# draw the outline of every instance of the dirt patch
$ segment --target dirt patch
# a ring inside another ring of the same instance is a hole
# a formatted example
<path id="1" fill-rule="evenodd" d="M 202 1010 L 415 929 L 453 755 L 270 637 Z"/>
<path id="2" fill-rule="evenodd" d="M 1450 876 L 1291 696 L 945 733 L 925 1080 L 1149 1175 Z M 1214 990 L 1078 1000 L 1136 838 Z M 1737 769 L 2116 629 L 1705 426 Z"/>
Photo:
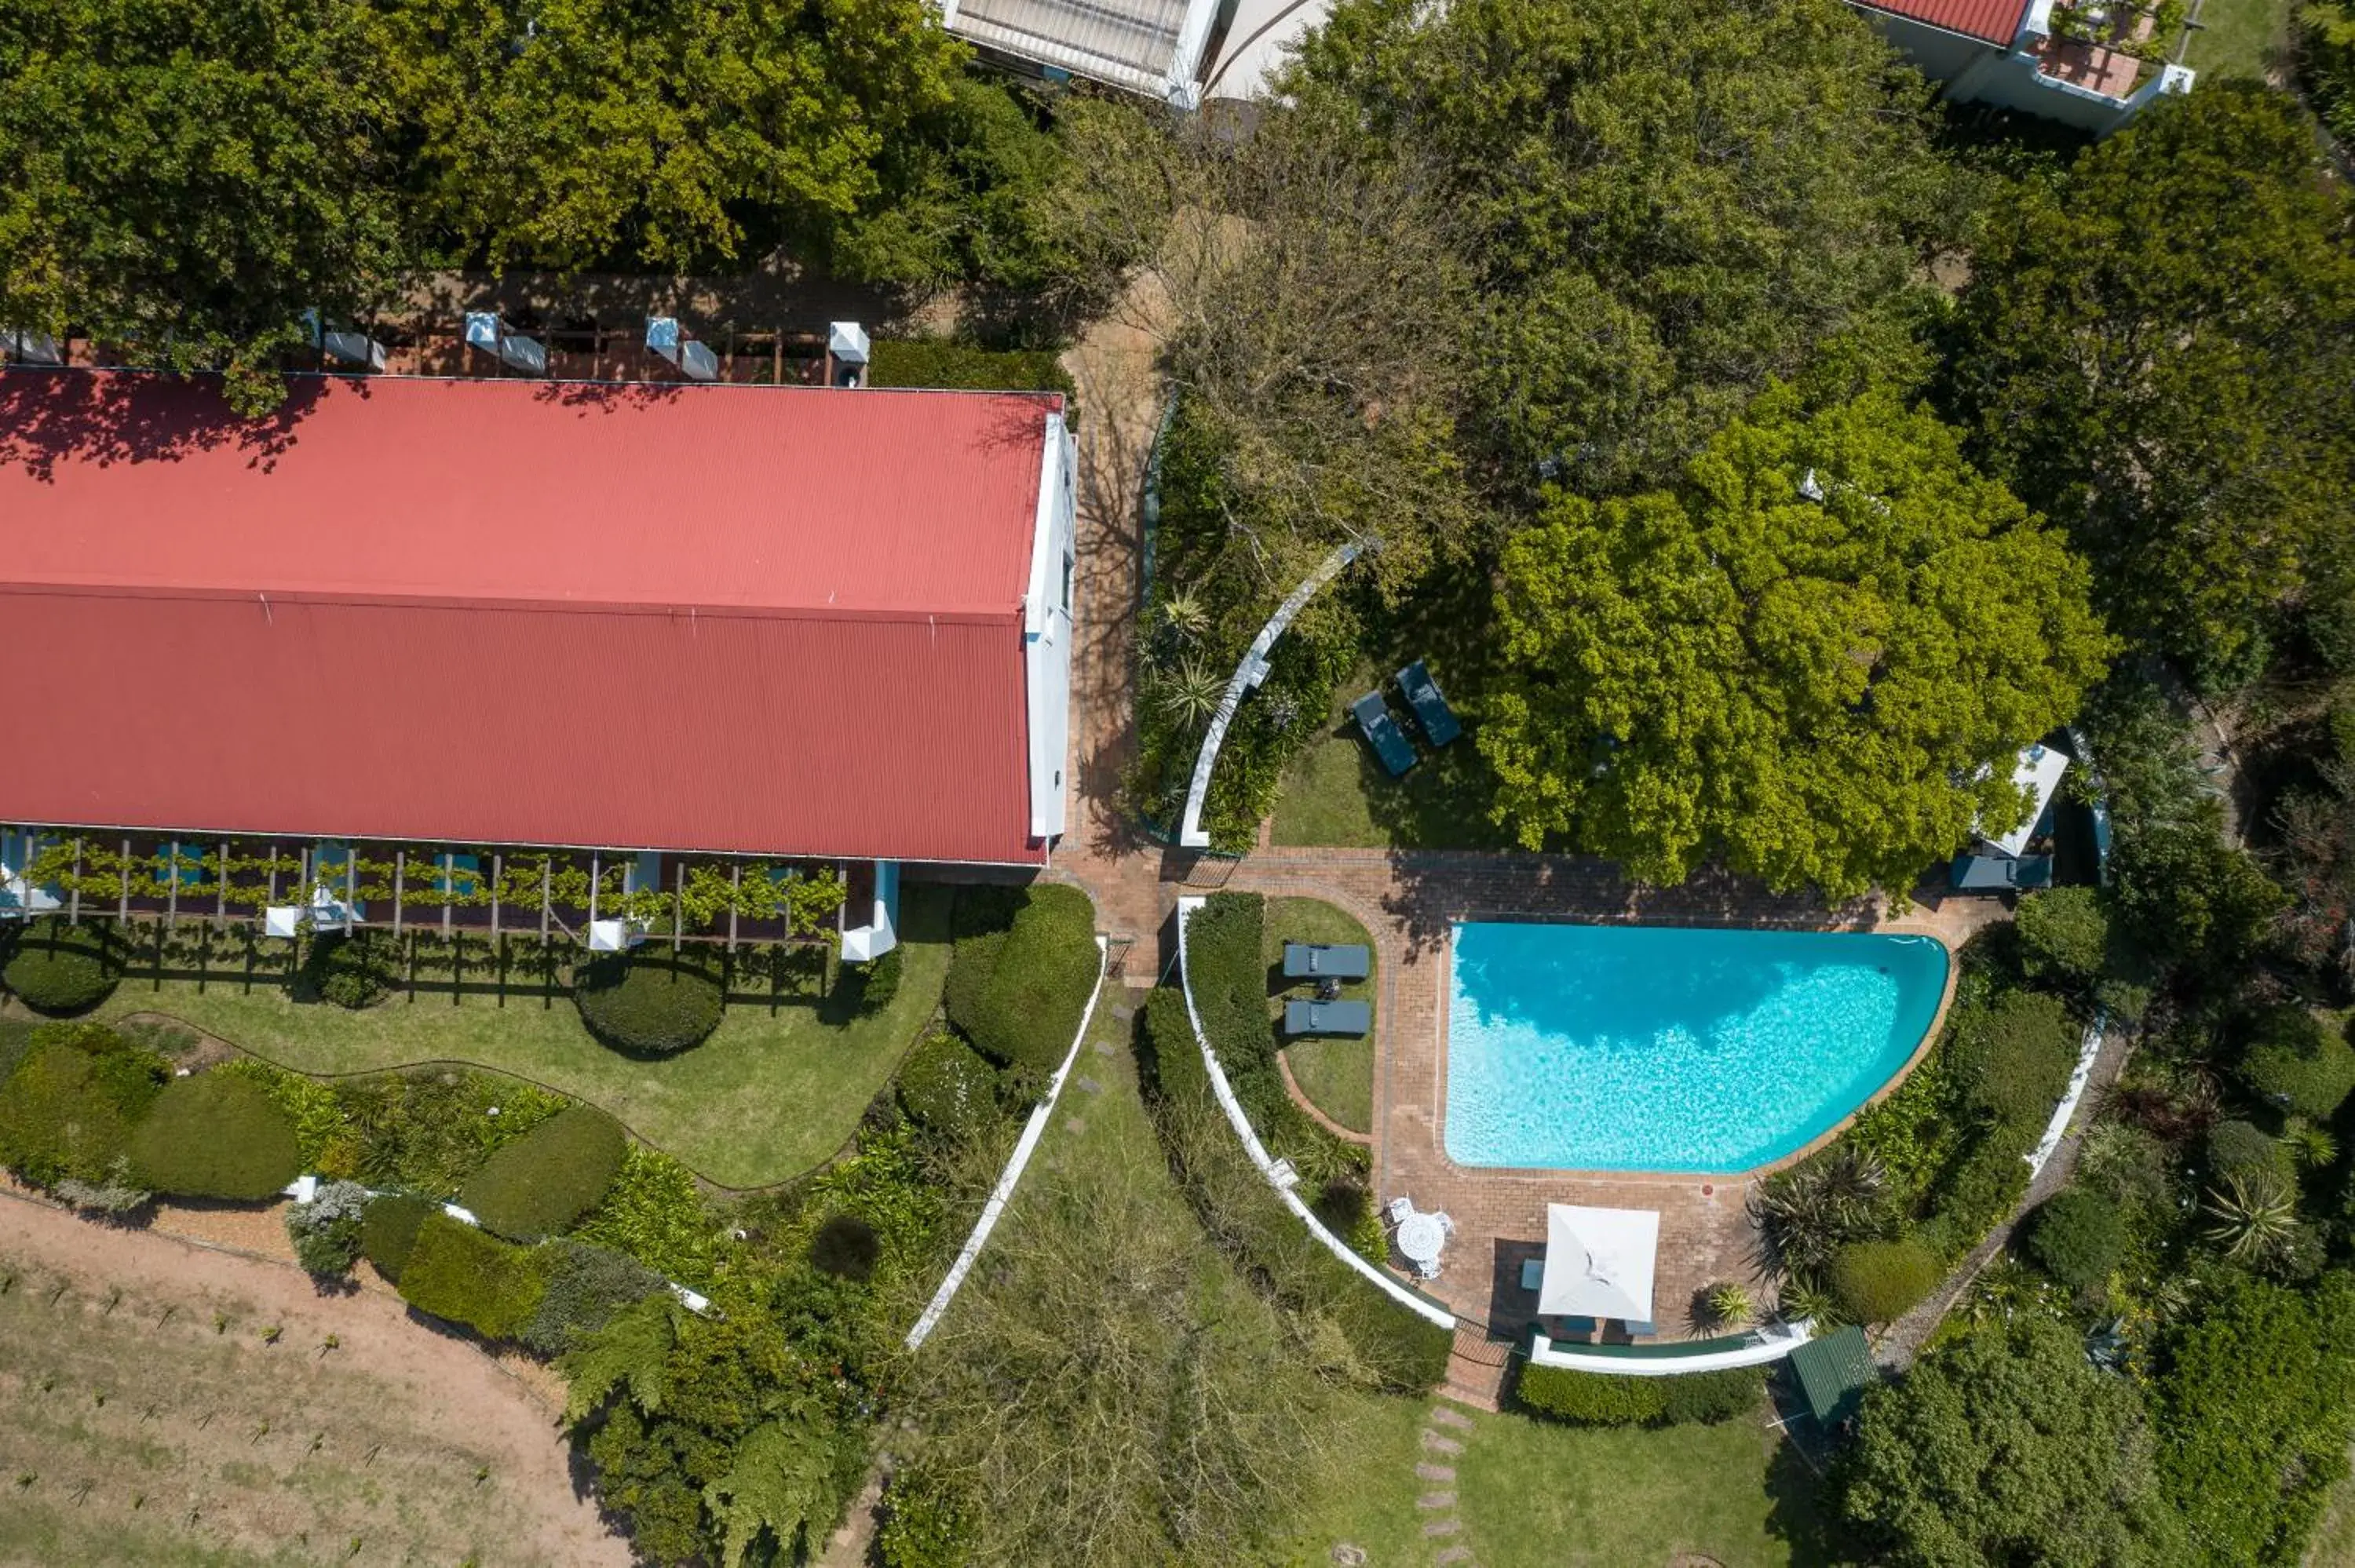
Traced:
<path id="1" fill-rule="evenodd" d="M 465 1340 L 418 1320 L 380 1287 L 325 1294 L 294 1267 L 203 1247 L 172 1236 L 101 1226 L 9 1193 L 0 1203 L 0 1399 L 11 1414 L 0 1427 L 0 1563 L 214 1561 L 216 1553 L 326 1561 L 624 1565 L 632 1554 L 601 1520 L 553 1415 L 556 1380 L 536 1366 L 527 1383 Z"/>

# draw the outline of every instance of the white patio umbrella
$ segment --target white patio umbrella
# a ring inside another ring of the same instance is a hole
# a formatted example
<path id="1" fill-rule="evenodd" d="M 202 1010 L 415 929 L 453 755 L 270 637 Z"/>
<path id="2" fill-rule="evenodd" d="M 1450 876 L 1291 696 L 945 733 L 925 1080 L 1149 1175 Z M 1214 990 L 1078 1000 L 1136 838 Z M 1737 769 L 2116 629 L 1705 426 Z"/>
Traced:
<path id="1" fill-rule="evenodd" d="M 1538 1309 L 1542 1316 L 1576 1316 L 1647 1324 L 1653 1321 L 1652 1301 L 1658 1225 L 1657 1212 L 1548 1204 L 1549 1233 Z"/>

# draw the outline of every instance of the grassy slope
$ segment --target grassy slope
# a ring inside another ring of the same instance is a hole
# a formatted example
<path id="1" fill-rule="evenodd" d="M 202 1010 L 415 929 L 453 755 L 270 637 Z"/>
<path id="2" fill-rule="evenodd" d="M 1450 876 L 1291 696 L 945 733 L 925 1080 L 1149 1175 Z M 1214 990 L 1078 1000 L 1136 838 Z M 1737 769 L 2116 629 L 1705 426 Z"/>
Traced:
<path id="1" fill-rule="evenodd" d="M 1346 704 L 1372 687 L 1378 676 L 1370 666 L 1342 688 L 1324 728 L 1289 764 L 1273 815 L 1272 842 L 1280 846 L 1407 848 L 1503 848 L 1509 841 L 1486 816 L 1488 778 L 1469 732 L 1437 753 L 1423 745 L 1419 729 L 1409 727 L 1421 760 L 1404 778 L 1393 779 L 1383 769 L 1348 714 Z M 1392 693 L 1394 712 L 1401 705 Z"/>
<path id="2" fill-rule="evenodd" d="M 1778 1510 L 1796 1508 L 1797 1528 L 1812 1527 L 1804 1495 L 1785 1505 L 1770 1493 L 1770 1467 L 1781 1453 L 1773 1435 L 1753 1423 L 1657 1432 L 1580 1432 L 1510 1416 L 1481 1417 L 1458 1469 L 1465 1537 L 1484 1568 L 1616 1568 L 1665 1563 L 1675 1551 L 1703 1551 L 1732 1568 L 1778 1568 L 1794 1561 Z M 1284 1565 L 1329 1563 L 1332 1546 L 1348 1541 L 1367 1549 L 1371 1568 L 1425 1568 L 1434 1552 L 1415 1499 L 1430 1488 L 1412 1474 L 1428 1403 L 1356 1393 L 1340 1401 L 1341 1415 L 1350 1425 L 1330 1474 L 1319 1475 L 1294 1537 L 1279 1544 L 1269 1562 Z M 1084 1052 L 1078 1071 L 1104 1085 L 1101 1094 L 1068 1087 L 1038 1157 L 1052 1181 L 1081 1181 L 1090 1171 L 1136 1170 L 1150 1175 L 1174 1211 L 1193 1218 L 1162 1162 L 1159 1142 L 1138 1097 L 1134 1063 L 1108 1004 L 1099 1009 L 1093 1038 L 1116 1044 L 1114 1056 Z M 1204 1279 L 1227 1281 L 1197 1296 L 1198 1306 L 1241 1286 L 1205 1239 Z"/>
<path id="3" fill-rule="evenodd" d="M 2192 32 L 2183 62 L 2205 77 L 2242 76 L 2264 79 L 2287 48 L 2293 0 L 2203 0 L 2199 13 L 2202 26 Z"/>
<path id="4" fill-rule="evenodd" d="M 1283 1052 L 1302 1090 L 1319 1109 L 1343 1127 L 1360 1132 L 1370 1131 L 1372 1110 L 1373 1035 L 1359 1038 L 1321 1038 L 1288 1044 Z M 1275 898 L 1269 900 L 1263 950 L 1272 971 L 1279 974 L 1285 940 L 1372 946 L 1368 932 L 1350 914 L 1319 899 Z M 1343 998 L 1374 1002 L 1379 971 L 1378 965 L 1365 981 L 1347 983 L 1341 988 Z M 1285 997 L 1313 995 L 1314 984 L 1303 984 L 1284 991 Z"/>
<path id="5" fill-rule="evenodd" d="M 836 1152 L 937 1004 L 948 964 L 946 889 L 910 886 L 903 907 L 904 976 L 897 997 L 879 1013 L 830 1022 L 825 1005 L 732 1003 L 719 1029 L 704 1044 L 666 1061 L 638 1061 L 608 1050 L 587 1034 L 568 995 L 531 992 L 505 999 L 413 992 L 361 1012 L 293 1002 L 274 986 L 245 991 L 235 982 L 128 981 L 102 1011 L 110 1018 L 144 1011 L 167 1013 L 288 1067 L 318 1074 L 349 1073 L 452 1059 L 523 1075 L 598 1104 L 649 1141 L 723 1186 L 755 1187 L 792 1178 Z"/>

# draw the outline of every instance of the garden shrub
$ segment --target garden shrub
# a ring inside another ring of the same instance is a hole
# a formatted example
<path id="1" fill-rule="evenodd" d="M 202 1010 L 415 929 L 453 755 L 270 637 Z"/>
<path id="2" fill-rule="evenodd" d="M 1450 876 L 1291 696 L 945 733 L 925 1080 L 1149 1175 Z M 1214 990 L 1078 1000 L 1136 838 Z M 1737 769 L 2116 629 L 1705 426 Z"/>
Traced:
<path id="1" fill-rule="evenodd" d="M 161 1059 L 133 1046 L 101 1024 L 48 1024 L 32 1031 L 30 1046 L 0 1089 L 0 1161 L 37 1185 L 48 1186 L 69 1178 L 94 1183 L 107 1181 L 127 1150 L 133 1128 L 159 1094 L 167 1070 Z"/>
<path id="2" fill-rule="evenodd" d="M 896 946 L 879 957 L 860 967 L 860 1007 L 866 1011 L 879 1010 L 888 1005 L 897 995 L 904 969 L 903 949 Z"/>
<path id="3" fill-rule="evenodd" d="M 581 967 L 574 997 L 583 1022 L 601 1043 L 628 1054 L 666 1056 L 701 1044 L 720 1023 L 725 1001 L 722 985 L 710 962 L 698 954 L 661 955 L 641 952 L 603 956 Z"/>
<path id="4" fill-rule="evenodd" d="M 171 1081 L 164 1089 L 132 1138 L 127 1151 L 139 1176 L 158 1192 L 190 1197 L 260 1202 L 274 1196 L 300 1174 L 301 1158 L 293 1125 L 265 1090 L 247 1077 L 209 1072 Z"/>
<path id="5" fill-rule="evenodd" d="M 661 1276 L 624 1254 L 570 1238 L 559 1238 L 540 1248 L 546 1283 L 540 1302 L 517 1337 L 528 1348 L 550 1358 L 572 1349 L 582 1337 L 602 1329 L 622 1311 L 666 1287 Z"/>
<path id="6" fill-rule="evenodd" d="M 2241 1073 L 2255 1095 L 2287 1112 L 2320 1120 L 2329 1118 L 2355 1087 L 2355 1051 L 2341 1035 L 2327 1031 L 2307 1009 L 2293 1006 L 2271 1010 L 2259 1020 L 2241 1065 Z"/>
<path id="7" fill-rule="evenodd" d="M 870 1277 L 880 1255 L 880 1243 L 873 1225 L 856 1214 L 839 1213 L 827 1217 L 812 1238 L 809 1261 L 816 1269 L 834 1277 L 863 1282 Z"/>
<path id="8" fill-rule="evenodd" d="M 1664 1421 L 1668 1404 L 1666 1384 L 1674 1379 L 1630 1376 L 1525 1364 L 1519 1377 L 1517 1396 L 1521 1404 L 1538 1414 L 1582 1425 L 1644 1425 Z"/>
<path id="9" fill-rule="evenodd" d="M 2092 1291 L 2105 1283 L 2116 1265 L 2125 1245 L 2125 1230 L 2118 1206 L 2105 1195 L 2074 1187 L 2053 1195 L 2036 1209 L 2028 1230 L 2027 1251 L 2053 1280 L 2078 1292 Z"/>
<path id="10" fill-rule="evenodd" d="M 2082 1036 L 2059 996 L 2015 988 L 2000 993 L 1957 1042 L 1972 1102 L 1998 1122 L 2041 1130 L 2066 1089 Z"/>
<path id="11" fill-rule="evenodd" d="M 1421 1393 L 1444 1378 L 1454 1334 L 1394 1300 L 1329 1252 L 1278 1199 L 1252 1166 L 1211 1094 L 1209 1080 L 1180 994 L 1165 987 L 1147 994 L 1142 1056 L 1150 1076 L 1156 1119 L 1188 1198 L 1209 1234 L 1279 1300 L 1291 1308 L 1320 1314 L 1331 1321 L 1376 1382 L 1395 1391 Z"/>
<path id="12" fill-rule="evenodd" d="M 2293 1173 L 2288 1150 L 2277 1140 L 2247 1120 L 2232 1119 L 2218 1123 L 2209 1133 L 2206 1148 L 2207 1160 L 2211 1171 L 2220 1179 L 2232 1174 L 2263 1171 L 2287 1178 Z"/>
<path id="13" fill-rule="evenodd" d="M 299 1264 L 309 1273 L 325 1278 L 346 1275 L 360 1254 L 362 1231 L 370 1200 L 368 1191 L 355 1181 L 330 1181 L 319 1185 L 311 1202 L 293 1205 L 287 1212 L 285 1223 Z"/>
<path id="14" fill-rule="evenodd" d="M 389 1193 L 376 1197 L 366 1207 L 360 1229 L 360 1251 L 387 1280 L 398 1286 L 425 1219 L 440 1212 L 440 1205 L 427 1199 L 409 1193 Z"/>
<path id="15" fill-rule="evenodd" d="M 879 339 L 872 342 L 867 385 L 875 387 L 931 388 L 988 391 L 1061 391 L 1069 400 L 1075 396 L 1075 384 L 1054 352 L 1047 350 L 992 350 L 942 339 Z"/>
<path id="16" fill-rule="evenodd" d="M 1047 885 L 1027 888 L 1000 940 L 992 943 L 986 931 L 959 940 L 954 947 L 946 1000 L 951 1022 L 984 1054 L 1001 1065 L 1027 1066 L 1050 1074 L 1066 1055 L 1096 982 L 1100 965 L 1094 937 L 1094 910 L 1086 895 L 1073 886 Z"/>
<path id="17" fill-rule="evenodd" d="M 453 1195 L 492 1153 L 575 1104 L 568 1097 L 518 1080 L 464 1070 L 427 1070 L 337 1081 L 334 1086 L 339 1127 L 355 1140 L 347 1157 L 357 1177 L 375 1188 L 410 1190 L 440 1197 Z"/>
<path id="18" fill-rule="evenodd" d="M 1930 1293 L 1942 1274 L 1938 1260 L 1922 1243 L 1910 1237 L 1891 1240 L 1854 1242 L 1843 1247 L 1833 1257 L 1828 1284 L 1849 1319 L 1861 1324 L 1885 1324 L 1896 1320 Z"/>
<path id="19" fill-rule="evenodd" d="M 619 1173 L 628 1137 L 615 1118 L 595 1107 L 576 1105 L 496 1150 L 462 1189 L 458 1202 L 490 1229 L 511 1239 L 528 1242 L 568 1229 L 602 1201 Z"/>
<path id="20" fill-rule="evenodd" d="M 533 1319 L 548 1287 L 546 1267 L 537 1249 L 521 1247 L 437 1212 L 423 1219 L 397 1283 L 403 1298 L 421 1311 L 471 1328 L 492 1340 L 516 1338 Z"/>
<path id="21" fill-rule="evenodd" d="M 973 1561 L 965 1499 L 922 1471 L 904 1467 L 893 1475 L 885 1494 L 875 1545 L 883 1568 L 965 1568 Z"/>
<path id="22" fill-rule="evenodd" d="M 1764 1393 L 1765 1372 L 1764 1368 L 1727 1368 L 1714 1371 L 1682 1374 L 1656 1380 L 1668 1384 L 1665 1396 L 1664 1417 L 1671 1425 L 1716 1425 L 1748 1414 L 1756 1409 Z"/>
<path id="23" fill-rule="evenodd" d="M 326 934 L 314 938 L 304 959 L 300 984 L 303 993 L 350 1010 L 363 1010 L 383 1001 L 401 978 L 397 944 L 386 934 L 364 930 Z"/>
<path id="24" fill-rule="evenodd" d="M 118 986 L 124 966 L 121 944 L 105 926 L 88 923 L 77 926 L 53 916 L 33 919 L 14 938 L 4 967 L 0 967 L 0 983 L 33 1011 L 56 1017 L 85 1012 L 106 1000 Z"/>
<path id="25" fill-rule="evenodd" d="M 2089 988 L 2100 979 L 2108 959 L 2109 920 L 2099 888 L 2070 885 L 2026 895 L 2019 901 L 2014 917 L 2022 970 L 2030 980 L 2047 980 L 2076 988 Z"/>
<path id="26" fill-rule="evenodd" d="M 954 1142 L 962 1142 L 996 1116 L 996 1075 L 990 1065 L 959 1038 L 944 1033 L 931 1036 L 912 1049 L 900 1069 L 896 1088 L 900 1106 L 924 1131 Z"/>
<path id="27" fill-rule="evenodd" d="M 673 1281 L 706 1289 L 711 1287 L 721 1246 L 719 1226 L 707 1207 L 692 1173 L 676 1159 L 634 1142 L 627 1147 L 619 1174 L 603 1202 L 573 1231 L 574 1238 L 623 1252 Z"/>

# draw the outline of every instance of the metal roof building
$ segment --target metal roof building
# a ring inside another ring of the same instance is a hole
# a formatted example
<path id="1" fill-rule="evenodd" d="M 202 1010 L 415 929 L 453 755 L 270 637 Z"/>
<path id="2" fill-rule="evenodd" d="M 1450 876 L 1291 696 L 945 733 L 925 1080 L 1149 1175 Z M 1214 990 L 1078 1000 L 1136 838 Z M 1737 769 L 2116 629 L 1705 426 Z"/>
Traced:
<path id="1" fill-rule="evenodd" d="M 996 53 L 1156 97 L 1188 110 L 1198 105 L 1203 52 L 1220 9 L 1220 0 L 943 0 L 943 23 L 950 32 Z"/>
<path id="2" fill-rule="evenodd" d="M 14 743 L 0 779 L 0 820 L 75 828 L 1039 864 L 1062 828 L 1069 680 L 1072 473 L 1060 397 L 1028 395 L 376 377 L 295 377 L 286 408 L 258 425 L 232 418 L 212 387 L 135 372 L 13 368 L 0 376 L 0 696 Z"/>

